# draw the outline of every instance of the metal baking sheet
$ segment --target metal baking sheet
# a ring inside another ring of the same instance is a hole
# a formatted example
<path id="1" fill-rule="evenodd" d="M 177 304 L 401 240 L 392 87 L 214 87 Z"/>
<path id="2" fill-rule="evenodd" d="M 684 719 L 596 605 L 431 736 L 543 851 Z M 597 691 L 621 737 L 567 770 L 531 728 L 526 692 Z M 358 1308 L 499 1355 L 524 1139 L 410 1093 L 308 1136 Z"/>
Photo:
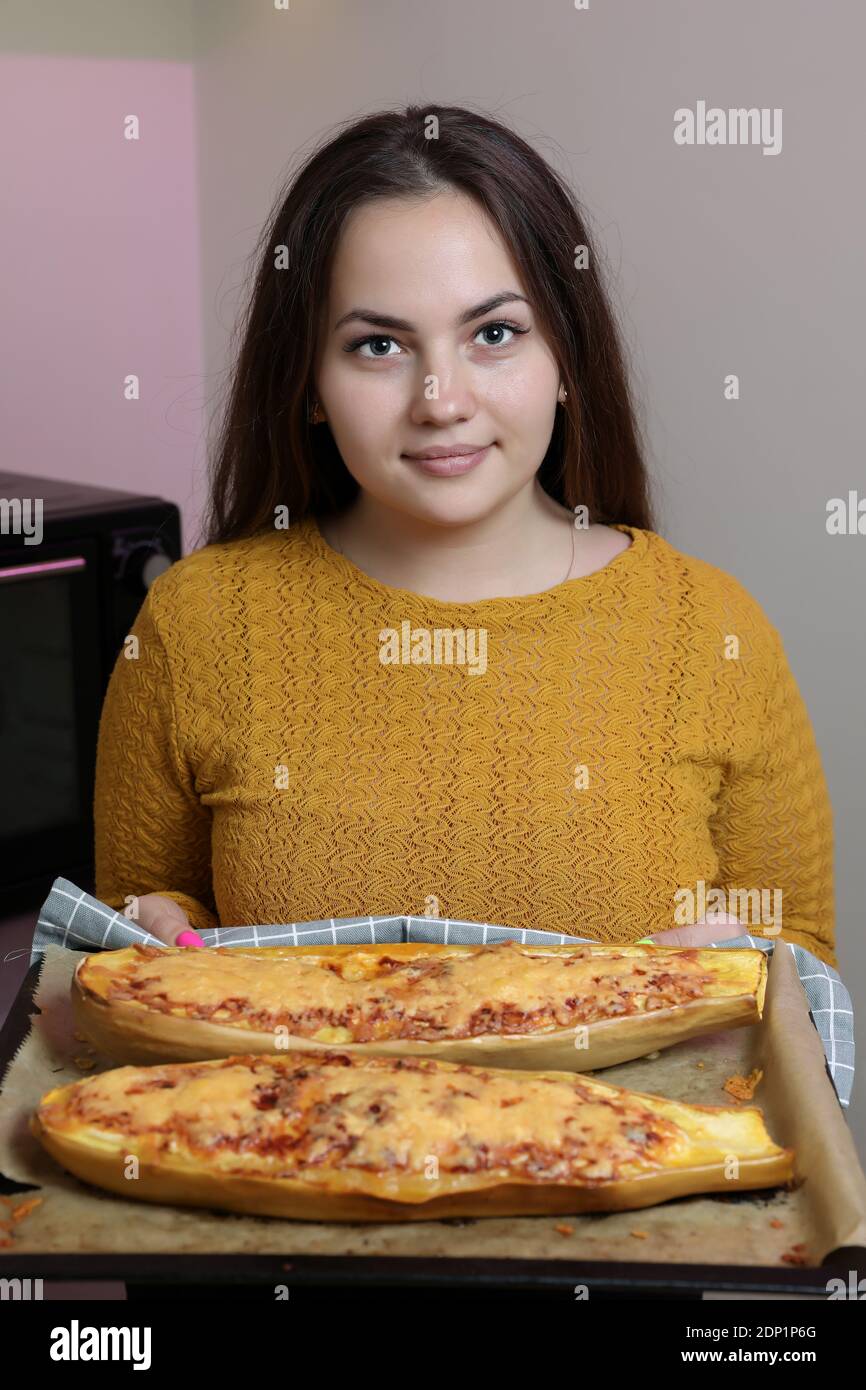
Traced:
<path id="1" fill-rule="evenodd" d="M 289 1282 L 294 1287 L 344 1287 L 521 1290 L 573 1295 L 574 1285 L 589 1284 L 595 1297 L 700 1297 L 712 1292 L 771 1297 L 826 1297 L 826 1282 L 830 1275 L 866 1268 L 866 1251 L 859 1245 L 830 1250 L 812 1267 L 749 1263 L 668 1261 L 662 1258 L 598 1259 L 567 1252 L 567 1239 L 555 1258 L 527 1258 L 519 1253 L 520 1240 L 514 1239 L 515 1255 L 482 1255 L 470 1238 L 492 1221 L 459 1219 L 450 1221 L 412 1223 L 412 1253 L 406 1253 L 406 1241 L 393 1253 L 358 1253 L 357 1227 L 352 1227 L 354 1249 L 344 1252 L 292 1249 L 290 1233 L 281 1252 L 220 1251 L 212 1248 L 199 1253 L 126 1249 L 107 1252 L 65 1252 L 56 1248 L 9 1250 L 0 1255 L 0 1269 L 6 1277 L 41 1277 L 45 1279 L 119 1279 L 137 1287 L 156 1285 L 260 1288 L 264 1296 L 275 1284 Z M 29 970 L 0 1035 L 0 1085 L 29 1032 L 40 968 L 40 961 Z M 753 1213 L 759 1205 L 771 1214 L 779 1195 L 772 1190 L 714 1195 L 699 1200 L 718 1216 Z M 645 1059 L 598 1073 L 602 1078 L 648 1091 Z M 625 1214 L 636 1224 L 648 1224 L 661 1206 Z M 0 1175 L 0 1193 L 22 1192 L 23 1186 Z M 545 1218 L 512 1218 L 515 1238 L 520 1230 Z M 217 1223 L 234 1222 L 237 1218 L 198 1212 L 197 1217 Z M 645 1073 L 639 1085 L 621 1074 L 643 1067 Z M 752 1029 L 712 1035 L 707 1045 Z M 344 1226 L 320 1224 L 323 1235 L 347 1230 Z M 669 1208 L 697 1200 L 688 1198 L 661 1205 Z M 585 1216 L 555 1218 L 577 1225 Z M 85 1193 L 93 1192 L 69 1177 L 68 1182 Z M 100 1193 L 97 1201 L 111 1203 L 118 1199 Z M 684 1044 L 668 1052 L 683 1052 L 695 1044 Z M 833 1089 L 825 1073 L 821 1084 Z M 702 1104 L 707 1097 L 697 1094 L 693 1099 Z M 423 1253 L 425 1243 L 437 1253 Z M 279 1222 L 284 1231 L 294 1223 Z"/>

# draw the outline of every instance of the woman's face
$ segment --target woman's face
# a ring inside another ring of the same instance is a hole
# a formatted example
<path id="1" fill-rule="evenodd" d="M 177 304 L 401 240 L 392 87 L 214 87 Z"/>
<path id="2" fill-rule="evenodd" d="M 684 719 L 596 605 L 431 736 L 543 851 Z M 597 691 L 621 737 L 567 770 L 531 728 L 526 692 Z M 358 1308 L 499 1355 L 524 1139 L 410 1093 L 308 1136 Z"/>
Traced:
<path id="1" fill-rule="evenodd" d="M 471 198 L 449 190 L 422 201 L 376 200 L 353 211 L 338 244 L 316 358 L 315 391 L 344 463 L 362 489 L 384 505 L 421 520 L 445 525 L 477 521 L 531 485 L 551 439 L 560 380 L 557 364 L 523 295 L 524 287 L 497 228 Z M 481 461 L 463 474 L 432 476 L 406 455 L 449 445 L 489 446 Z M 504 300 L 485 312 L 484 303 L 501 296 Z"/>

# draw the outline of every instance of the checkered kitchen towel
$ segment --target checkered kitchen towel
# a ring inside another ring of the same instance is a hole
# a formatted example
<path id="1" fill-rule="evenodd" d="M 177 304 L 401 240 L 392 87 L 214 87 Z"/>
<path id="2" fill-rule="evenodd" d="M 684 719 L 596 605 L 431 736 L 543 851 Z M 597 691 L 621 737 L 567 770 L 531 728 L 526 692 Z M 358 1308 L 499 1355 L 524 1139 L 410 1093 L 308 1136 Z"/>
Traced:
<path id="1" fill-rule="evenodd" d="M 410 941 L 458 944 L 488 944 L 512 938 L 535 945 L 581 941 L 599 944 L 588 938 L 460 920 L 398 915 L 353 917 L 287 924 L 214 928 L 200 933 L 207 946 L 356 944 Z M 61 944 L 75 950 L 119 949 L 137 943 L 163 944 L 121 913 L 110 908 L 63 877 L 57 877 L 43 905 L 34 934 L 31 964 L 49 944 Z M 842 1107 L 849 1107 L 854 1075 L 853 1002 L 837 971 L 800 946 L 783 942 L 793 953 L 815 1025 L 824 1046 L 828 1072 Z M 719 949 L 749 945 L 772 953 L 775 942 L 745 934 L 713 945 Z"/>

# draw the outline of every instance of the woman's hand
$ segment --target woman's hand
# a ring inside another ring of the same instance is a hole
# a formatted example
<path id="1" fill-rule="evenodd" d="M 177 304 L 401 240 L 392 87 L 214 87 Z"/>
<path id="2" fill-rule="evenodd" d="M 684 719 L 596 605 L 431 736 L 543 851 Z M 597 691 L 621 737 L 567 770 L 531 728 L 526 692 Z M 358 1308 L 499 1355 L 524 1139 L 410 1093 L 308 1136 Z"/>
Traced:
<path id="1" fill-rule="evenodd" d="M 192 928 L 187 915 L 183 908 L 173 900 L 157 893 L 142 895 L 138 900 L 138 912 L 135 920 L 139 926 L 169 945 L 205 947 L 204 941 Z"/>
<path id="2" fill-rule="evenodd" d="M 709 923 L 704 919 L 700 919 L 695 924 L 659 932 L 646 939 L 654 945 L 693 947 L 707 946 L 714 942 L 729 939 L 743 934 L 747 928 L 732 914 L 718 914 L 719 920 Z"/>

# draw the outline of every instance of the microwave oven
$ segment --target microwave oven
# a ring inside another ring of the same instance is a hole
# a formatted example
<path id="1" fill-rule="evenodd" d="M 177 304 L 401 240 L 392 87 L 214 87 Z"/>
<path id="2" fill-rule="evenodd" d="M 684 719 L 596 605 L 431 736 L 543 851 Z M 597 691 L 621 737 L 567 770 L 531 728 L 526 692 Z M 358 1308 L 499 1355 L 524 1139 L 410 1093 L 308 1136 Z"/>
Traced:
<path id="1" fill-rule="evenodd" d="M 93 892 L 94 883 L 93 789 L 98 725 L 104 694 L 117 657 L 152 580 L 181 557 L 181 527 L 178 506 L 153 496 L 0 471 L 0 915 L 6 916 L 41 904 L 58 874 Z"/>

